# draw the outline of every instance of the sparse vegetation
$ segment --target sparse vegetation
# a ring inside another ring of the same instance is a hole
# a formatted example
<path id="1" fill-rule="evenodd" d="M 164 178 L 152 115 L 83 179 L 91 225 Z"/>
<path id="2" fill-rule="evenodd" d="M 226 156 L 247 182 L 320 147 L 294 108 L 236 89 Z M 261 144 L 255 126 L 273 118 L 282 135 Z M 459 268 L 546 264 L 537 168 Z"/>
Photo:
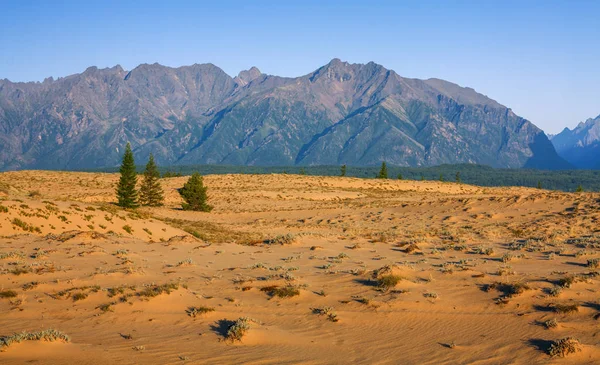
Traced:
<path id="1" fill-rule="evenodd" d="M 549 307 L 552 308 L 555 312 L 563 314 L 570 314 L 575 313 L 579 311 L 579 305 L 577 304 L 553 304 Z"/>
<path id="2" fill-rule="evenodd" d="M 572 337 L 566 337 L 555 341 L 554 340 L 548 350 L 548 354 L 553 357 L 564 357 L 570 354 L 573 354 L 581 351 L 581 346 L 579 340 Z"/>
<path id="3" fill-rule="evenodd" d="M 229 326 L 225 335 L 226 339 L 232 342 L 237 341 L 241 341 L 242 339 L 251 328 L 251 323 L 256 322 L 256 321 L 248 317 L 240 317 Z"/>
<path id="4" fill-rule="evenodd" d="M 326 307 L 321 307 L 311 308 L 312 312 L 315 314 L 321 315 L 322 316 L 326 316 L 329 321 L 334 322 L 338 322 L 339 320 L 338 315 L 334 312 L 334 308 L 325 306 Z"/>
<path id="5" fill-rule="evenodd" d="M 0 337 L 0 348 L 4 349 L 8 347 L 14 343 L 20 343 L 24 341 L 47 341 L 52 342 L 57 341 L 70 342 L 70 337 L 62 332 L 52 329 L 42 331 L 34 332 L 24 332 L 15 334 L 8 336 Z"/>
<path id="6" fill-rule="evenodd" d="M 215 308 L 203 306 L 198 306 L 200 307 L 189 307 L 186 311 L 186 313 L 190 316 L 195 318 L 196 317 L 200 315 L 212 312 L 216 311 L 215 310 Z"/>
<path id="7" fill-rule="evenodd" d="M 0 298 L 13 298 L 17 296 L 17 292 L 16 292 L 12 290 L 7 290 L 3 291 L 0 291 Z"/>
<path id="8" fill-rule="evenodd" d="M 388 274 L 390 275 L 384 275 L 377 279 L 377 283 L 378 287 L 384 290 L 388 290 L 396 286 L 402 279 L 402 277 L 398 275 Z"/>
<path id="9" fill-rule="evenodd" d="M 300 295 L 300 290 L 296 287 L 291 285 L 283 286 L 285 287 L 280 287 L 276 285 L 271 285 L 273 286 L 269 286 L 261 288 L 261 291 L 266 292 L 269 296 L 274 297 L 285 298 L 289 298 Z"/>
<path id="10" fill-rule="evenodd" d="M 267 244 L 274 244 L 283 245 L 290 244 L 294 243 L 296 239 L 295 235 L 291 234 L 287 234 L 285 235 L 278 235 L 275 237 L 271 239 L 265 240 L 266 245 Z"/>

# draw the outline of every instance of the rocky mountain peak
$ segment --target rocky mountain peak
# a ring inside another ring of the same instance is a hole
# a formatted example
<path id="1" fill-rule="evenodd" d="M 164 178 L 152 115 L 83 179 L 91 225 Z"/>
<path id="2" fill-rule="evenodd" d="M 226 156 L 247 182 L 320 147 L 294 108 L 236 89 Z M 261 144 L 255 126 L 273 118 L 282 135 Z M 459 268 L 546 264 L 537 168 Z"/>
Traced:
<path id="1" fill-rule="evenodd" d="M 452 163 L 477 163 L 500 167 L 563 168 L 570 166 L 560 158 L 543 132 L 505 107 L 472 89 L 436 79 L 426 80 L 404 78 L 376 63 L 352 64 L 336 58 L 312 73 L 296 78 L 286 78 L 263 75 L 255 66 L 233 78 L 211 63 L 172 68 L 155 63 L 139 65 L 126 75 L 119 65 L 109 69 L 88 68 L 85 72 L 52 81 L 47 85 L 40 83 L 16 84 L 6 80 L 0 84 L 0 169 L 45 168 L 73 169 L 118 165 L 120 148 L 129 140 L 138 159 L 145 160 L 151 151 L 160 165 L 188 164 L 273 165 L 379 165 L 383 160 L 393 165 L 418 166 Z"/>

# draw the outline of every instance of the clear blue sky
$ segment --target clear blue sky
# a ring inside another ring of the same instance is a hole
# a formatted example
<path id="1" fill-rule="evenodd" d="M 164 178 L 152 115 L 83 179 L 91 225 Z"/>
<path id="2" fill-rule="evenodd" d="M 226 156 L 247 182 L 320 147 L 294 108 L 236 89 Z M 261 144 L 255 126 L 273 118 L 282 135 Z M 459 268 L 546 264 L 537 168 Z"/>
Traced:
<path id="1" fill-rule="evenodd" d="M 600 114 L 600 1 L 410 1 L 290 1 L 150 1 L 0 1 L 0 77 L 16 81 L 40 81 L 49 76 L 57 77 L 81 72 L 89 66 L 107 67 L 119 64 L 129 70 L 141 63 L 158 63 L 174 66 L 211 62 L 233 75 L 254 65 L 266 73 L 287 76 L 299 76 L 310 72 L 335 57 L 354 63 L 377 62 L 405 77 L 426 78 L 435 77 L 472 87 L 507 106 L 552 134 L 585 119 Z"/>

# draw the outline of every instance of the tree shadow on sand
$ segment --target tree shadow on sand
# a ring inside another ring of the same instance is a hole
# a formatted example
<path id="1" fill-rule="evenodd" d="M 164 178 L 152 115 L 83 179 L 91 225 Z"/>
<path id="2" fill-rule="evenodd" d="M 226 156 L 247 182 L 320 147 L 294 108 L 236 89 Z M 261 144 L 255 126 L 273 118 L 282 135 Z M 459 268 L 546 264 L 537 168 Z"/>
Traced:
<path id="1" fill-rule="evenodd" d="M 235 322 L 231 320 L 223 319 L 221 319 L 210 325 L 210 329 L 217 334 L 223 337 L 223 338 L 227 338 L 227 333 L 229 329 Z"/>
<path id="2" fill-rule="evenodd" d="M 547 353 L 553 343 L 553 341 L 536 338 L 537 339 L 529 339 L 527 342 L 529 345 L 535 348 L 539 351 L 546 353 Z"/>

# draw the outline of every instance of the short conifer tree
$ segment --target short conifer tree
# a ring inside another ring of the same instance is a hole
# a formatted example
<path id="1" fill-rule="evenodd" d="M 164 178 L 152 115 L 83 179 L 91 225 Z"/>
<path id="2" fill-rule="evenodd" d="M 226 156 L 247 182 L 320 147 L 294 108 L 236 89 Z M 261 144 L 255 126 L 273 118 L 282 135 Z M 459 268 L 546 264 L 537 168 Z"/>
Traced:
<path id="1" fill-rule="evenodd" d="M 150 206 L 162 206 L 164 201 L 163 190 L 159 181 L 160 174 L 154 160 L 153 154 L 150 154 L 149 159 L 144 172 L 142 182 L 139 193 L 139 201 L 141 205 Z"/>
<path id="2" fill-rule="evenodd" d="M 137 176 L 134 158 L 131 148 L 130 143 L 127 143 L 120 170 L 121 175 L 117 187 L 116 192 L 119 206 L 126 208 L 134 208 L 138 207 L 138 193 L 136 189 L 137 180 Z"/>
<path id="3" fill-rule="evenodd" d="M 385 162 L 382 162 L 381 168 L 377 176 L 378 179 L 387 179 L 388 177 L 388 172 L 387 167 Z"/>
<path id="4" fill-rule="evenodd" d="M 182 208 L 186 210 L 209 212 L 212 210 L 212 206 L 208 205 L 207 188 L 203 184 L 202 176 L 198 173 L 194 173 L 179 191 L 179 193 L 182 197 L 184 201 Z"/>

